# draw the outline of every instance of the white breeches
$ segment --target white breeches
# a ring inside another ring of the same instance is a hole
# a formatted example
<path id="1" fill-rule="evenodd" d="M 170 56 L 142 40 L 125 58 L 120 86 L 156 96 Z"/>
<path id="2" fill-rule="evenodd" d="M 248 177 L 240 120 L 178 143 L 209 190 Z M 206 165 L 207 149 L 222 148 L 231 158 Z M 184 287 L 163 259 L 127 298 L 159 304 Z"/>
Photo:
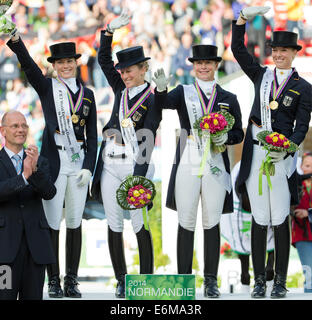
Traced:
<path id="1" fill-rule="evenodd" d="M 123 180 L 129 175 L 133 175 L 134 165 L 133 157 L 128 155 L 125 159 L 110 158 L 107 156 L 104 157 L 104 164 L 101 179 L 101 192 L 105 214 L 106 216 L 108 225 L 113 232 L 122 232 L 124 227 L 123 220 L 125 210 L 118 205 L 116 198 L 116 192 Z M 136 210 L 130 210 L 129 212 L 131 219 L 133 229 L 135 233 L 139 232 L 144 224 L 142 210 L 141 208 Z M 150 163 L 146 176 L 148 179 L 152 179 L 154 172 L 154 165 Z M 122 149 L 120 149 L 118 153 L 122 153 Z"/>
<path id="2" fill-rule="evenodd" d="M 272 190 L 269 189 L 266 176 L 262 175 L 262 194 L 260 197 L 258 188 L 259 182 L 259 172 L 263 159 L 265 159 L 266 152 L 262 146 L 254 145 L 253 148 L 252 162 L 249 176 L 246 181 L 246 185 L 251 207 L 252 214 L 257 224 L 262 225 L 269 225 L 271 221 L 272 226 L 276 226 L 282 224 L 287 216 L 289 215 L 290 209 L 290 203 L 291 197 L 288 185 L 286 170 L 287 165 L 289 165 L 289 160 L 282 160 L 276 163 L 275 164 L 275 175 L 270 177 L 272 186 Z M 255 135 L 258 130 L 254 125 L 253 127 L 253 135 L 255 140 Z"/>
<path id="3" fill-rule="evenodd" d="M 88 184 L 84 186 L 80 187 L 77 184 L 77 177 L 76 179 L 77 172 L 81 169 L 84 158 L 84 150 L 81 148 L 79 164 L 74 166 L 70 161 L 65 150 L 58 150 L 60 159 L 60 169 L 58 177 L 55 183 L 55 185 L 57 192 L 54 198 L 50 200 L 42 200 L 44 209 L 49 226 L 55 230 L 59 230 L 63 214 L 63 205 L 65 199 L 65 214 L 66 228 L 75 229 L 80 226 L 87 196 Z"/>
<path id="4" fill-rule="evenodd" d="M 195 232 L 198 204 L 201 195 L 202 211 L 202 225 L 204 229 L 211 229 L 220 222 L 221 216 L 223 209 L 226 192 L 225 188 L 214 178 L 207 165 L 205 169 L 204 174 L 200 179 L 198 175 L 201 159 L 196 148 L 196 144 L 193 140 L 188 139 L 180 161 L 176 176 L 175 187 L 175 196 L 178 214 L 179 223 L 184 229 Z M 221 154 L 219 154 L 220 160 L 218 163 L 220 169 L 225 170 L 224 164 Z"/>

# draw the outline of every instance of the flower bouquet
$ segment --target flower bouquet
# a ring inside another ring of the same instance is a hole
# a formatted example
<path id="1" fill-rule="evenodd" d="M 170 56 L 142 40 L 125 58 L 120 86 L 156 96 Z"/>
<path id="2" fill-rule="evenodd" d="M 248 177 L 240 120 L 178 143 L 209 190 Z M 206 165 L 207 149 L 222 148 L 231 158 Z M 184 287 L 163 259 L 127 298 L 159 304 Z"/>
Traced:
<path id="1" fill-rule="evenodd" d="M 10 19 L 3 15 L 2 17 L 0 14 L 0 34 L 9 34 L 16 29 L 16 26 Z M 1 6 L 0 9 L 1 11 Z"/>
<path id="2" fill-rule="evenodd" d="M 4 13 L 9 9 L 13 2 L 13 0 L 0 0 L 0 15 L 6 14 Z"/>
<path id="3" fill-rule="evenodd" d="M 199 176 L 201 176 L 210 151 L 210 144 L 212 144 L 212 148 L 213 152 L 217 153 L 224 152 L 226 148 L 225 144 L 218 146 L 211 142 L 211 136 L 219 136 L 224 134 L 231 130 L 235 122 L 234 118 L 229 112 L 223 111 L 218 111 L 220 112 L 211 113 L 200 118 L 194 123 L 193 127 L 197 132 L 198 136 L 200 137 L 202 141 L 206 140 L 204 152 L 201 163 Z"/>
<path id="4" fill-rule="evenodd" d="M 156 194 L 156 189 L 154 183 L 148 179 L 142 176 L 133 176 L 129 175 L 122 183 L 116 192 L 116 198 L 119 205 L 125 210 L 134 210 L 138 209 L 143 208 L 143 214 L 144 226 L 146 230 L 149 230 L 147 218 L 147 212 L 146 207 L 151 203 L 154 198 Z"/>
<path id="5" fill-rule="evenodd" d="M 274 176 L 275 172 L 275 165 L 271 162 L 272 158 L 270 156 L 270 152 L 274 151 L 275 152 L 280 152 L 295 153 L 299 148 L 297 144 L 288 139 L 283 135 L 276 132 L 271 132 L 265 130 L 257 134 L 257 139 L 262 143 L 263 147 L 267 152 L 266 156 L 261 165 L 259 175 L 259 195 L 262 195 L 262 174 L 266 175 L 269 187 L 272 191 L 272 186 L 270 176 Z"/>
<path id="6" fill-rule="evenodd" d="M 235 258 L 237 256 L 233 250 L 232 249 L 229 243 L 228 242 L 224 242 L 220 249 L 220 252 L 223 256 L 224 254 L 224 257 L 229 258 Z"/>

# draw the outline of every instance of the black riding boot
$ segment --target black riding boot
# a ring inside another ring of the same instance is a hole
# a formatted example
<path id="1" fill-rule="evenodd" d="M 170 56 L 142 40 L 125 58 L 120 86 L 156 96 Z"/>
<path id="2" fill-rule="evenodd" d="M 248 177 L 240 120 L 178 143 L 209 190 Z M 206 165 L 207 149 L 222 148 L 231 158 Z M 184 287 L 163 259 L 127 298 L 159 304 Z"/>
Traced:
<path id="1" fill-rule="evenodd" d="M 48 283 L 48 291 L 49 297 L 54 298 L 62 298 L 63 296 L 63 291 L 60 284 L 60 280 L 59 259 L 59 230 L 55 230 L 51 228 L 49 229 L 50 233 L 53 250 L 56 259 L 56 263 L 47 265 Z"/>
<path id="2" fill-rule="evenodd" d="M 265 270 L 266 276 L 266 281 L 270 281 L 274 279 L 274 250 L 269 252 L 268 253 L 267 258 L 267 262 Z"/>
<path id="3" fill-rule="evenodd" d="M 249 254 L 243 255 L 244 254 L 239 254 L 238 257 L 241 263 L 241 284 L 244 285 L 250 285 L 250 281 L 249 266 L 249 260 L 250 256 Z"/>
<path id="4" fill-rule="evenodd" d="M 152 239 L 150 231 L 147 231 L 143 225 L 141 229 L 136 235 L 138 244 L 139 253 L 140 267 L 140 274 L 153 274 L 154 265 L 154 261 L 153 248 Z"/>
<path id="5" fill-rule="evenodd" d="M 67 228 L 66 231 L 66 275 L 64 279 L 64 293 L 66 297 L 77 298 L 81 298 L 81 294 L 77 286 L 78 284 L 77 278 L 78 276 L 78 271 L 80 259 L 82 238 L 81 229 L 81 225 L 75 229 L 71 229 Z"/>
<path id="6" fill-rule="evenodd" d="M 220 293 L 218 289 L 217 282 L 217 276 L 219 260 L 220 252 L 220 233 L 219 224 L 212 228 L 204 230 L 204 297 L 215 298 L 220 297 Z"/>
<path id="7" fill-rule="evenodd" d="M 179 224 L 178 228 L 177 247 L 177 260 L 178 274 L 192 274 L 193 251 L 194 241 L 194 231 L 190 231 L 185 229 Z"/>
<path id="8" fill-rule="evenodd" d="M 256 223 L 256 221 L 252 217 L 251 238 L 251 249 L 253 266 L 254 270 L 255 284 L 253 291 L 250 295 L 254 298 L 264 298 L 266 294 L 266 288 L 265 265 L 266 254 L 267 234 L 267 226 L 262 226 Z"/>
<path id="9" fill-rule="evenodd" d="M 273 288 L 271 294 L 271 298 L 281 298 L 285 297 L 287 292 L 286 285 L 287 274 L 289 258 L 290 248 L 290 233 L 289 220 L 288 215 L 285 220 L 282 224 L 273 227 L 274 232 L 275 250 L 275 274 Z"/>
<path id="10" fill-rule="evenodd" d="M 125 276 L 127 273 L 126 261 L 125 260 L 123 240 L 122 232 L 114 232 L 108 226 L 108 240 L 109 250 L 113 268 L 114 269 L 115 277 L 118 281 L 115 294 L 116 298 L 125 298 Z"/>

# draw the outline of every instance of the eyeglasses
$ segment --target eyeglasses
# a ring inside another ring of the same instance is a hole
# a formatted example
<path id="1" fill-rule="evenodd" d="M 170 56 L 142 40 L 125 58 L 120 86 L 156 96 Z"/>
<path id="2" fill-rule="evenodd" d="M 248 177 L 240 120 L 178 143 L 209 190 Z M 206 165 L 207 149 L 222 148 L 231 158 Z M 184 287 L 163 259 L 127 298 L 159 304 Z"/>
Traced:
<path id="1" fill-rule="evenodd" d="M 16 130 L 20 128 L 20 127 L 24 130 L 30 129 L 28 128 L 30 127 L 26 124 L 20 124 L 22 125 L 18 124 L 14 124 L 12 125 L 8 125 L 10 126 L 5 125 L 2 127 L 8 127 L 13 130 Z"/>

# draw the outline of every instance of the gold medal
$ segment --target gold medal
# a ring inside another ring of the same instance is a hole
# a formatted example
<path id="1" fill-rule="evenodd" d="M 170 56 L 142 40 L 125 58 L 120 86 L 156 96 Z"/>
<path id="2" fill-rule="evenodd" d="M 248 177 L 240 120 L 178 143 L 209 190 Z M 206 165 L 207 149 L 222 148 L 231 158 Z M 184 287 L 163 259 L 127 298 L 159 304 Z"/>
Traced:
<path id="1" fill-rule="evenodd" d="M 80 122 L 80 126 L 84 126 L 85 124 L 85 119 L 82 119 Z"/>
<path id="2" fill-rule="evenodd" d="M 79 119 L 79 116 L 75 114 L 73 114 L 71 118 L 73 123 L 75 124 L 78 123 Z"/>
<path id="3" fill-rule="evenodd" d="M 271 110 L 276 110 L 278 107 L 278 102 L 274 100 L 272 101 L 271 101 L 269 105 Z"/>
<path id="4" fill-rule="evenodd" d="M 131 125 L 130 121 L 132 121 L 128 118 L 126 118 L 121 121 L 121 126 L 124 128 L 130 127 Z"/>

